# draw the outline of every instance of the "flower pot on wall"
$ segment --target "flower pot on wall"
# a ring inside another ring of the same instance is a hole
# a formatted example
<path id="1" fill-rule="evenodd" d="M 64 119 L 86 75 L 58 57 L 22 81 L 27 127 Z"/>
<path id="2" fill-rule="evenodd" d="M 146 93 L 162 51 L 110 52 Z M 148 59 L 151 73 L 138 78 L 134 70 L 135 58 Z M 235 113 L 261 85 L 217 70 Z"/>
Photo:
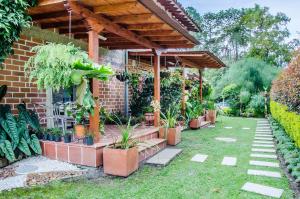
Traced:
<path id="1" fill-rule="evenodd" d="M 200 120 L 198 118 L 196 119 L 192 119 L 189 124 L 191 129 L 199 129 L 201 124 Z"/>
<path id="2" fill-rule="evenodd" d="M 139 156 L 138 155 L 138 151 L 137 147 L 133 147 L 125 150 L 126 149 L 116 149 L 108 147 L 107 147 L 103 149 L 103 161 L 104 173 L 117 176 L 121 176 L 126 177 L 138 169 L 138 160 Z"/>
<path id="3" fill-rule="evenodd" d="M 213 124 L 215 124 L 216 120 L 216 110 L 207 110 L 206 112 L 206 116 L 207 120 L 211 122 Z"/>
<path id="4" fill-rule="evenodd" d="M 85 132 L 86 130 L 84 125 L 75 125 L 75 134 L 77 138 L 81 138 L 85 136 Z"/>
<path id="5" fill-rule="evenodd" d="M 93 137 L 91 136 L 87 136 L 85 137 L 86 145 L 93 145 L 94 143 Z"/>
<path id="6" fill-rule="evenodd" d="M 53 136 L 54 138 L 55 143 L 56 142 L 60 142 L 61 140 L 61 136 L 59 135 L 55 135 Z"/>
<path id="7" fill-rule="evenodd" d="M 167 139 L 167 144 L 170 145 L 174 145 L 172 146 L 176 145 L 181 142 L 181 127 L 179 126 L 175 128 L 160 128 L 159 134 L 159 138 L 166 139 Z"/>
<path id="8" fill-rule="evenodd" d="M 64 136 L 64 143 L 70 143 L 72 139 L 72 135 L 71 134 L 67 134 L 65 135 Z"/>

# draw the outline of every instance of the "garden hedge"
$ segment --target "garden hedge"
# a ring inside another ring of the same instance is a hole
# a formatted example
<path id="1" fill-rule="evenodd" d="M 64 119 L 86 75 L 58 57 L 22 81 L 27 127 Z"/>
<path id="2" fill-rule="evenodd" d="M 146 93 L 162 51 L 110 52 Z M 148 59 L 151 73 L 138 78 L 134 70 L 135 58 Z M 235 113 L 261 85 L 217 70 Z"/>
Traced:
<path id="1" fill-rule="evenodd" d="M 271 113 L 274 119 L 278 121 L 289 135 L 295 142 L 295 143 L 299 148 L 300 146 L 300 115 L 294 112 L 292 112 L 288 111 L 288 107 L 284 105 L 274 101 L 271 101 L 270 103 L 270 107 Z"/>

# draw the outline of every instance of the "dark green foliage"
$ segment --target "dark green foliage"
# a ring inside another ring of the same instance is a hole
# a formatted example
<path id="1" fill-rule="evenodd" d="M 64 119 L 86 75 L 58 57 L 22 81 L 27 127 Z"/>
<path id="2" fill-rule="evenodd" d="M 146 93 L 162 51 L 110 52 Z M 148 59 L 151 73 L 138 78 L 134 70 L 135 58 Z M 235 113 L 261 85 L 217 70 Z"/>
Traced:
<path id="1" fill-rule="evenodd" d="M 1 17 L 0 26 L 0 68 L 2 63 L 9 54 L 13 53 L 12 47 L 13 43 L 19 39 L 21 31 L 25 28 L 30 26 L 31 19 L 27 13 L 27 9 L 31 6 L 36 5 L 37 1 L 35 0 L 26 1 L 28 0 L 0 0 L 0 19 Z"/>
<path id="2" fill-rule="evenodd" d="M 38 140 L 35 134 L 40 132 L 40 125 L 36 113 L 30 110 L 27 110 L 25 104 L 21 104 L 17 106 L 19 113 L 18 118 L 11 113 L 10 106 L 6 105 L 0 105 L 0 113 L 1 111 L 0 120 L 0 155 L 7 159 L 11 162 L 15 161 L 16 157 L 21 155 L 30 156 L 33 154 L 40 154 L 42 153 L 40 145 Z"/>
<path id="3" fill-rule="evenodd" d="M 7 90 L 7 85 L 1 85 L 0 88 L 0 103 L 1 101 L 6 94 Z"/>

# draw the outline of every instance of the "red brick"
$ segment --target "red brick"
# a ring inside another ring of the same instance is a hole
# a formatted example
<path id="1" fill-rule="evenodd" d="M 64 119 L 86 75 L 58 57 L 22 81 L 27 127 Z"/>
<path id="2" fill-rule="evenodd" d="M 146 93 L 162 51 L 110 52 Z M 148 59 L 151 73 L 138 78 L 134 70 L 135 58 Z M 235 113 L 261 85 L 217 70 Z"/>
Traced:
<path id="1" fill-rule="evenodd" d="M 69 146 L 69 159 L 70 163 L 79 164 L 81 164 L 81 147 L 79 146 Z"/>

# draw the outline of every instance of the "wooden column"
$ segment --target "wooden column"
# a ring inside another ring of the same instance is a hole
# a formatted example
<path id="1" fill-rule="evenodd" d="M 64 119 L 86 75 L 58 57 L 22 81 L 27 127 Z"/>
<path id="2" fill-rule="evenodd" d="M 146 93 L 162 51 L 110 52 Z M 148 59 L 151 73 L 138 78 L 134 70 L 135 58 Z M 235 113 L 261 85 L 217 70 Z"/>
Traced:
<path id="1" fill-rule="evenodd" d="M 100 62 L 99 61 L 99 43 L 98 32 L 93 30 L 90 30 L 88 33 L 88 50 L 89 58 L 96 63 Z M 95 136 L 94 138 L 96 141 L 100 139 L 99 124 L 100 120 L 99 115 L 99 104 L 97 101 L 96 106 L 94 109 L 94 115 L 90 115 L 90 131 L 92 131 L 93 132 Z M 92 79 L 91 86 L 93 88 L 91 88 L 93 95 L 93 97 L 98 98 L 99 98 L 99 81 L 96 79 Z"/>
<path id="2" fill-rule="evenodd" d="M 199 91 L 200 89 L 199 93 L 200 97 L 200 101 L 202 104 L 203 100 L 203 84 L 202 75 L 202 71 L 203 70 L 199 69 L 199 82 L 200 86 L 199 84 L 200 88 Z"/>
<path id="3" fill-rule="evenodd" d="M 182 98 L 181 105 L 182 109 L 181 112 L 182 110 L 182 115 L 185 115 L 186 106 L 185 99 L 185 67 L 186 66 L 182 65 L 182 76 L 183 80 L 182 89 Z"/>
<path id="4" fill-rule="evenodd" d="M 154 53 L 154 100 L 160 103 L 160 55 Z M 156 111 L 155 113 L 154 111 L 154 125 L 155 127 L 159 127 L 160 125 L 160 112 Z"/>

